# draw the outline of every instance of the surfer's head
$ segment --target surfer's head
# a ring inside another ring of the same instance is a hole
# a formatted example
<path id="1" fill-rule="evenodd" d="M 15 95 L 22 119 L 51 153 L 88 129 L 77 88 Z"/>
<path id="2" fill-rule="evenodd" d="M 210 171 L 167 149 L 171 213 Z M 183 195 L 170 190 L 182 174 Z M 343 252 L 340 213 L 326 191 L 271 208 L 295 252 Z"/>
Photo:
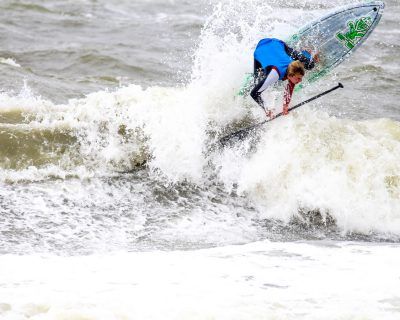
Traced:
<path id="1" fill-rule="evenodd" d="M 303 77 L 305 73 L 305 69 L 303 63 L 297 60 L 290 63 L 287 70 L 287 76 L 288 80 L 294 84 L 297 84 L 301 82 Z"/>

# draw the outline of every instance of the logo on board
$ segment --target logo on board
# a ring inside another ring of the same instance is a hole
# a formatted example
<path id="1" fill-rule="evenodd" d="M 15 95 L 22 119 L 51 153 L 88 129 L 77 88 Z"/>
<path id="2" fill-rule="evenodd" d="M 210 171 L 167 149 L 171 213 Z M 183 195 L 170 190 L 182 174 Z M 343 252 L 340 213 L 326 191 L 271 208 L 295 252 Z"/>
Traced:
<path id="1" fill-rule="evenodd" d="M 339 31 L 336 35 L 336 38 L 344 44 L 347 48 L 352 49 L 360 39 L 364 37 L 367 32 L 372 24 L 372 17 L 362 17 L 353 21 L 349 21 L 347 24 L 348 28 L 348 31 L 343 33 Z"/>

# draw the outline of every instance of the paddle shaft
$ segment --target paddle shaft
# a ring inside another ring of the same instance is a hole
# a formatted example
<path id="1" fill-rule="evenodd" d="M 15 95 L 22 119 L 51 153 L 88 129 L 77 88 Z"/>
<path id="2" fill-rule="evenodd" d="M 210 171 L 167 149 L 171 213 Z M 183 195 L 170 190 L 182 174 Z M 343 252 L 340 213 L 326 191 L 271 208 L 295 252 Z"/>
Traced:
<path id="1" fill-rule="evenodd" d="M 253 125 L 237 131 L 223 137 L 218 141 L 224 146 L 230 139 L 231 139 L 235 137 L 242 139 L 247 136 L 250 132 L 256 128 L 281 116 L 284 115 L 283 112 L 277 114 L 274 118 L 262 121 L 262 122 Z M 338 83 L 338 85 L 317 95 L 306 100 L 288 109 L 288 111 L 291 111 L 304 105 L 333 91 L 339 88 L 343 88 L 344 86 L 340 83 Z"/>

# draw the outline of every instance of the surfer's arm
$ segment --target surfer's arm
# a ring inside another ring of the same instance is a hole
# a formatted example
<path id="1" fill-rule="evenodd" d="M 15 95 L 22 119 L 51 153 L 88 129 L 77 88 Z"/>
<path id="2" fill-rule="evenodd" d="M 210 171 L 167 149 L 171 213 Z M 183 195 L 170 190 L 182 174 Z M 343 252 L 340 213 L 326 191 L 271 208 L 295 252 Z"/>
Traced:
<path id="1" fill-rule="evenodd" d="M 293 93 L 293 92 L 295 85 L 291 82 L 289 80 L 285 88 L 283 103 L 283 109 L 282 113 L 285 115 L 287 115 L 289 111 L 289 105 L 291 101 Z"/>
<path id="2" fill-rule="evenodd" d="M 269 119 L 273 119 L 273 115 L 272 111 L 265 107 L 264 102 L 261 96 L 262 92 L 266 90 L 267 88 L 271 86 L 279 80 L 279 74 L 276 68 L 272 67 L 266 76 L 259 78 L 258 82 L 252 90 L 250 94 L 251 96 L 264 111 Z"/>
<path id="3" fill-rule="evenodd" d="M 265 80 L 261 86 L 258 90 L 258 92 L 262 93 L 264 91 L 269 87 L 276 83 L 279 79 L 279 74 L 276 68 L 274 67 L 272 67 Z"/>
<path id="4" fill-rule="evenodd" d="M 251 97 L 265 110 L 265 107 L 263 101 L 261 97 L 262 92 L 266 90 L 267 88 L 271 86 L 279 80 L 279 74 L 277 70 L 273 67 L 266 76 L 259 78 L 257 83 L 250 93 Z"/>
<path id="5" fill-rule="evenodd" d="M 285 43 L 285 50 L 288 55 L 295 60 L 298 60 L 304 64 L 305 69 L 310 70 L 315 67 L 315 62 L 313 58 L 309 52 L 305 51 L 300 52 L 290 47 Z"/>

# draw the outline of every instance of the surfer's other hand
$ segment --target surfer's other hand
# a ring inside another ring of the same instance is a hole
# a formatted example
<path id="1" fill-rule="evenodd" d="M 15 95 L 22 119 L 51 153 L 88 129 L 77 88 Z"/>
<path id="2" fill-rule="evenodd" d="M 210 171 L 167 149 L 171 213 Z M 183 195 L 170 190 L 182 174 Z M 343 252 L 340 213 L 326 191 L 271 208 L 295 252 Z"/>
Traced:
<path id="1" fill-rule="evenodd" d="M 283 115 L 287 115 L 289 112 L 289 110 L 287 109 L 289 109 L 287 104 L 285 104 L 283 105 L 283 109 L 282 113 Z"/>
<path id="2" fill-rule="evenodd" d="M 319 63 L 320 61 L 319 52 L 315 53 L 312 57 L 313 61 L 315 61 L 315 63 Z"/>

